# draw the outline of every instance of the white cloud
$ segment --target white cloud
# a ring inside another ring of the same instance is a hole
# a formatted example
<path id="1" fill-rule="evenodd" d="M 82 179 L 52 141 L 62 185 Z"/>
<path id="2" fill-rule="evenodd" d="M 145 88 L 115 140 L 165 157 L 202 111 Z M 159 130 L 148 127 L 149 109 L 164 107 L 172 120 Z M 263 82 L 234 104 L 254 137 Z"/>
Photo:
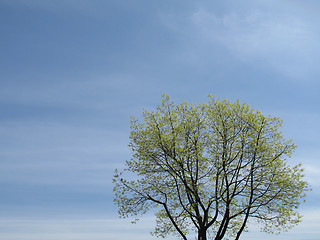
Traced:
<path id="1" fill-rule="evenodd" d="M 306 181 L 311 185 L 314 191 L 318 190 L 319 192 L 320 184 L 319 180 L 320 176 L 320 166 L 317 166 L 313 164 L 304 164 L 303 167 L 305 170 Z"/>
<path id="2" fill-rule="evenodd" d="M 270 7 L 270 5 L 262 7 L 255 4 L 251 4 L 246 12 L 231 10 L 222 15 L 218 15 L 206 8 L 199 8 L 191 17 L 192 22 L 198 31 L 203 42 L 208 45 L 215 44 L 223 46 L 232 54 L 241 61 L 253 64 L 262 64 L 267 67 L 295 79 L 303 78 L 305 80 L 309 73 L 317 71 L 318 68 L 316 63 L 319 58 L 320 49 L 317 46 L 320 37 L 312 23 L 305 20 L 304 16 L 291 7 L 287 1 L 286 5 L 287 9 L 280 11 Z"/>
<path id="3" fill-rule="evenodd" d="M 270 239 L 277 240 L 285 240 L 289 239 L 294 240 L 318 240 L 320 235 L 320 209 L 316 207 L 316 209 L 301 211 L 303 218 L 301 223 L 292 229 L 287 232 L 282 233 L 278 235 L 272 235 L 264 233 L 261 233 L 256 225 L 249 225 L 249 232 L 243 234 L 242 239 L 254 240 L 255 239 L 266 240 Z"/>
<path id="4" fill-rule="evenodd" d="M 150 239 L 157 239 L 148 233 L 154 229 L 154 216 L 145 216 L 136 224 L 131 224 L 131 220 L 115 218 L 83 219 L 20 219 L 14 218 L 8 219 L 0 218 L 0 238 L 8 240 L 68 240 L 112 240 L 129 239 L 133 240 Z M 270 239 L 279 240 L 285 239 L 300 240 L 308 239 L 309 240 L 317 240 L 320 233 L 320 209 L 313 209 L 315 210 L 303 212 L 304 218 L 302 223 L 287 233 L 283 233 L 279 235 L 269 235 L 264 233 L 260 233 L 254 226 L 250 227 L 249 232 L 242 235 L 242 239 L 255 239 L 266 240 Z M 168 240 L 176 239 L 173 237 L 169 237 Z"/>
<path id="5" fill-rule="evenodd" d="M 112 219 L 111 218 L 107 219 L 0 219 L 0 238 L 8 240 L 62 240 L 111 240 L 130 239 L 134 240 L 147 239 L 155 239 L 149 233 L 153 228 L 153 218 L 147 217 L 145 219 L 135 225 L 131 224 L 129 220 L 125 220 L 116 218 Z"/>

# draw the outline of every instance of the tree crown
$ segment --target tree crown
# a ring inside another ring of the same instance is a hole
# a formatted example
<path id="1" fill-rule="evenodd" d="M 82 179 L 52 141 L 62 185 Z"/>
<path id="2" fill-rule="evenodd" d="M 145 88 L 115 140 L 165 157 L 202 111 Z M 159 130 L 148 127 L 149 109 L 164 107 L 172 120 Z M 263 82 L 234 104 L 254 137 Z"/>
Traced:
<path id="1" fill-rule="evenodd" d="M 119 207 L 119 214 L 124 217 L 146 212 L 152 208 L 156 208 L 157 225 L 154 234 L 158 236 L 165 236 L 169 233 L 176 233 L 185 240 L 190 227 L 199 233 L 199 239 L 206 239 L 206 232 L 211 230 L 217 240 L 229 236 L 234 236 L 236 240 L 245 229 L 249 220 L 261 223 L 263 231 L 269 232 L 286 230 L 297 224 L 301 219 L 297 209 L 309 186 L 303 179 L 303 170 L 300 164 L 292 167 L 288 165 L 286 158 L 290 157 L 296 147 L 292 140 L 286 140 L 280 130 L 282 122 L 278 117 L 264 116 L 261 112 L 251 109 L 248 104 L 242 104 L 238 101 L 234 102 L 212 98 L 205 104 L 190 104 L 186 102 L 176 105 L 164 94 L 162 104 L 154 111 L 144 111 L 140 120 L 131 117 L 131 129 L 129 146 L 133 153 L 132 159 L 127 161 L 125 171 L 135 173 L 135 178 L 131 180 L 124 179 L 121 173 L 116 172 L 114 180 L 115 184 L 115 201 Z"/>

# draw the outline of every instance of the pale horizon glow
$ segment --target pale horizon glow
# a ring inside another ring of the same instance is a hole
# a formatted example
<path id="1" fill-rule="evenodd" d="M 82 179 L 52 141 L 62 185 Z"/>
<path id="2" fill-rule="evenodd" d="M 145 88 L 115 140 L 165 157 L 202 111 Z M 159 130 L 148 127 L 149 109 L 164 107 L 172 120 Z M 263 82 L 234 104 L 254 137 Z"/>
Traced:
<path id="1" fill-rule="evenodd" d="M 320 71 L 318 64 L 320 58 L 319 1 L 286 0 L 280 1 L 272 0 L 186 1 L 114 0 L 105 1 L 91 0 L 1 0 L 0 5 L 0 107 L 0 183 L 1 187 L 0 210 L 0 239 L 11 240 L 84 240 L 157 239 L 149 234 L 154 228 L 154 218 L 150 212 L 136 224 L 131 224 L 129 219 L 118 219 L 117 209 L 113 202 L 113 188 L 112 179 L 115 168 L 122 169 L 126 160 L 132 156 L 127 144 L 130 130 L 130 116 L 139 116 L 144 108 L 152 110 L 161 103 L 161 94 L 166 93 L 177 103 L 184 101 L 195 103 L 207 102 L 209 93 L 219 98 L 248 103 L 252 108 L 260 110 L 263 114 L 277 116 L 284 120 L 283 132 L 286 138 L 293 140 L 299 146 L 288 163 L 293 165 L 301 163 L 305 170 L 305 179 L 312 185 L 313 191 L 309 192 L 300 210 L 304 218 L 298 226 L 281 235 L 269 235 L 259 232 L 253 223 L 248 232 L 243 234 L 242 239 L 266 239 L 318 240 L 320 235 L 319 137 L 320 107 Z"/>

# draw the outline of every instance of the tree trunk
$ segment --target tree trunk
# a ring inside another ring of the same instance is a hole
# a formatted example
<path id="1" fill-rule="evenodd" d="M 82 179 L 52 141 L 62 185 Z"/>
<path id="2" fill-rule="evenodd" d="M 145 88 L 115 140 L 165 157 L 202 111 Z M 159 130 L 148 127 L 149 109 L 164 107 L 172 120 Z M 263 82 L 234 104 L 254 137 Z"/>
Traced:
<path id="1" fill-rule="evenodd" d="M 207 240 L 206 230 L 204 229 L 200 229 L 198 233 L 198 240 Z"/>

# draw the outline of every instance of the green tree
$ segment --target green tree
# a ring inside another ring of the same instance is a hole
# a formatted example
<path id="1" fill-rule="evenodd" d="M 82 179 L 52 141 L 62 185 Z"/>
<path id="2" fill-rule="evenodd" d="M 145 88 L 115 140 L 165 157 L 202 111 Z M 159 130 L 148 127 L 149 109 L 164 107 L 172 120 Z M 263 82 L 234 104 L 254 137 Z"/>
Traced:
<path id="1" fill-rule="evenodd" d="M 279 130 L 283 123 L 278 117 L 264 116 L 261 112 L 250 109 L 249 105 L 217 99 L 210 97 L 207 104 L 190 104 L 184 102 L 176 106 L 167 95 L 163 95 L 162 105 L 157 107 L 156 111 L 144 111 L 140 121 L 132 117 L 131 125 L 130 144 L 133 154 L 132 159 L 127 161 L 124 173 L 115 171 L 114 180 L 115 202 L 118 206 L 120 216 L 127 217 L 145 213 L 155 207 L 156 225 L 154 235 L 164 237 L 168 234 L 173 233 L 186 240 L 190 230 L 195 231 L 199 240 L 207 240 L 209 232 L 212 239 L 218 240 L 232 238 L 237 240 L 246 228 L 249 221 L 259 223 L 261 230 L 270 233 L 284 231 L 296 225 L 301 219 L 297 209 L 309 186 L 303 179 L 303 170 L 300 165 L 292 166 L 287 165 L 286 157 L 290 157 L 296 146 L 291 140 L 286 140 Z"/>

